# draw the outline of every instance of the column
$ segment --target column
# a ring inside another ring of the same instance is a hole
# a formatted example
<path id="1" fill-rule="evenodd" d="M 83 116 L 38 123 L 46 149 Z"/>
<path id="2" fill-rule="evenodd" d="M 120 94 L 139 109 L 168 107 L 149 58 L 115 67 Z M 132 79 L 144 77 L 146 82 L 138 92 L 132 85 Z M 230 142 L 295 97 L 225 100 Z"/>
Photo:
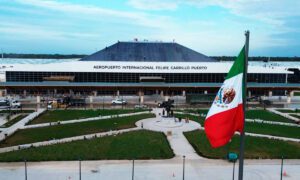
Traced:
<path id="1" fill-rule="evenodd" d="M 27 91 L 25 90 L 23 90 L 23 95 L 26 96 L 27 95 Z"/>
<path id="2" fill-rule="evenodd" d="M 272 95 L 272 91 L 269 91 L 268 94 L 269 97 L 273 96 Z"/>
<path id="3" fill-rule="evenodd" d="M 162 98 L 164 95 L 164 93 L 162 89 L 160 94 Z"/>
<path id="4" fill-rule="evenodd" d="M 139 103 L 143 104 L 144 102 L 144 94 L 143 90 L 139 90 L 139 98 L 140 102 Z"/>
<path id="5" fill-rule="evenodd" d="M 287 96 L 287 103 L 291 103 L 291 96 Z"/>
<path id="6" fill-rule="evenodd" d="M 93 91 L 93 96 L 97 96 L 97 91 Z"/>
<path id="7" fill-rule="evenodd" d="M 117 90 L 116 95 L 118 98 L 120 96 L 120 92 L 121 91 Z"/>
<path id="8" fill-rule="evenodd" d="M 93 108 L 93 96 L 89 96 L 90 108 Z"/>
<path id="9" fill-rule="evenodd" d="M 252 91 L 248 90 L 248 97 L 251 98 L 251 92 Z"/>
<path id="10" fill-rule="evenodd" d="M 292 97 L 294 96 L 294 91 L 290 91 L 289 96 Z"/>
<path id="11" fill-rule="evenodd" d="M 40 104 L 41 100 L 40 96 L 37 96 L 37 100 L 36 98 L 37 102 L 37 109 L 40 109 Z"/>
<path id="12" fill-rule="evenodd" d="M 70 89 L 69 92 L 70 95 L 73 95 L 74 93 L 72 89 Z"/>
<path id="13" fill-rule="evenodd" d="M 167 90 L 164 97 L 165 101 L 168 101 L 169 97 L 169 94 Z"/>
<path id="14" fill-rule="evenodd" d="M 208 91 L 206 90 L 205 89 L 204 94 L 208 94 Z"/>
<path id="15" fill-rule="evenodd" d="M 182 92 L 182 96 L 185 97 L 186 95 L 186 91 L 184 89 Z"/>
<path id="16" fill-rule="evenodd" d="M 167 94 L 165 97 L 165 101 L 168 101 L 169 97 Z"/>
<path id="17" fill-rule="evenodd" d="M 159 90 L 157 88 L 156 90 L 156 95 L 160 94 L 159 93 Z"/>

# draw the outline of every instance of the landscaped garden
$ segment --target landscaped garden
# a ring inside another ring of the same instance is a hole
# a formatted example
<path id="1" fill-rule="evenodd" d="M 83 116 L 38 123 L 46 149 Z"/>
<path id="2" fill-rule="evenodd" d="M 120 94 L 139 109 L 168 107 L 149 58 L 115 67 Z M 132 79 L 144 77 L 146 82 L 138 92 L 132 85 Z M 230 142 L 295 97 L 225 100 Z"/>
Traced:
<path id="1" fill-rule="evenodd" d="M 294 123 L 294 121 L 279 115 L 273 113 L 266 110 L 248 110 L 246 113 L 246 118 L 251 119 L 259 119 L 269 121 L 286 122 L 290 123 Z"/>
<path id="2" fill-rule="evenodd" d="M 82 135 L 103 132 L 114 130 L 125 129 L 135 127 L 135 122 L 140 121 L 138 120 L 154 117 L 156 115 L 149 113 L 146 114 L 143 114 L 124 117 L 109 118 L 109 119 L 84 122 L 68 124 L 64 124 L 52 126 L 38 128 L 24 129 L 19 130 L 14 134 L 10 136 L 6 139 L 0 143 L 0 147 L 4 147 L 23 144 L 31 143 L 50 140 Z"/>
<path id="3" fill-rule="evenodd" d="M 298 113 L 299 112 L 300 114 L 300 110 L 296 109 L 295 110 L 289 109 L 277 109 L 277 111 L 284 113 Z"/>
<path id="4" fill-rule="evenodd" d="M 273 113 L 266 110 L 260 110 L 254 109 L 256 110 L 251 109 L 246 111 L 246 118 L 249 119 L 259 119 L 269 121 L 286 122 L 290 123 L 294 123 L 294 121 L 279 115 Z M 188 110 L 183 110 L 180 112 L 189 113 L 195 113 L 200 115 L 201 114 L 207 114 L 208 110 L 202 109 L 194 109 L 196 110 L 190 109 L 186 109 Z"/>
<path id="5" fill-rule="evenodd" d="M 288 126 L 271 124 L 261 123 L 250 122 L 246 122 L 245 129 L 246 132 L 269 135 L 285 137 L 294 138 L 300 138 L 300 128 L 297 126 Z M 196 116 L 188 114 L 176 114 L 175 116 L 178 118 L 184 118 L 182 119 L 188 118 L 201 124 L 202 128 L 204 125 L 205 117 Z"/>
<path id="6" fill-rule="evenodd" d="M 17 161 L 24 161 L 25 158 L 28 161 L 49 161 L 72 160 L 78 160 L 79 158 L 83 160 L 92 160 L 115 159 L 165 159 L 172 158 L 174 155 L 164 134 L 163 133 L 142 130 L 138 131 L 134 131 L 117 135 L 118 136 L 109 136 L 87 140 L 83 140 L 60 144 L 32 148 L 0 154 L 0 162 Z"/>
<path id="7" fill-rule="evenodd" d="M 283 137 L 296 138 L 300 139 L 300 127 L 296 126 L 289 126 L 270 124 L 258 123 L 246 122 L 245 129 L 246 133 L 247 132 L 258 134 L 263 134 L 277 136 Z"/>
<path id="8" fill-rule="evenodd" d="M 296 92 L 294 92 L 294 96 L 300 96 L 300 92 L 298 91 Z"/>
<path id="9" fill-rule="evenodd" d="M 36 124 L 54 122 L 60 121 L 64 121 L 78 119 L 88 118 L 102 116 L 113 115 L 131 113 L 144 111 L 148 111 L 150 110 L 140 109 L 106 109 L 102 110 L 51 110 L 47 111 L 36 118 L 32 121 L 28 123 L 31 124 Z"/>
<path id="10" fill-rule="evenodd" d="M 21 114 L 12 119 L 8 121 L 4 124 L 1 126 L 0 125 L 1 128 L 5 128 L 9 127 L 18 122 L 27 116 L 28 115 Z"/>
<path id="11" fill-rule="evenodd" d="M 300 115 L 292 114 L 290 115 L 296 118 L 298 118 L 299 122 L 300 120 Z"/>
<path id="12" fill-rule="evenodd" d="M 0 113 L 4 114 L 5 113 L 17 114 L 20 113 L 32 113 L 35 111 L 33 110 L 21 110 L 19 109 L 15 110 L 17 109 L 14 109 L 10 110 L 1 110 Z"/>
<path id="13" fill-rule="evenodd" d="M 254 137 L 246 136 L 245 139 L 245 158 L 254 159 L 252 158 L 275 159 L 279 159 L 282 155 L 286 158 L 291 159 L 300 159 L 300 143 L 283 141 L 265 138 Z M 205 131 L 195 130 L 197 131 L 188 132 L 184 133 L 186 137 L 190 143 L 194 148 L 199 155 L 210 158 L 221 158 L 225 159 L 228 152 L 232 152 L 239 153 L 239 147 L 240 137 L 236 135 L 232 139 L 230 143 L 222 147 L 213 149 L 210 145 L 208 140 L 204 132 Z"/>

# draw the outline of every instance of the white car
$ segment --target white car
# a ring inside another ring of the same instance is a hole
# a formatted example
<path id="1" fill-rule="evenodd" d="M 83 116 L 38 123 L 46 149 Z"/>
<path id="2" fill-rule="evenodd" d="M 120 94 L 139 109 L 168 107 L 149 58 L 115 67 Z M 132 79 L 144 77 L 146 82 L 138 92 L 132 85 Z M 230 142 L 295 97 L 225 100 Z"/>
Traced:
<path id="1" fill-rule="evenodd" d="M 123 105 L 128 103 L 124 100 L 122 99 L 115 99 L 114 101 L 113 99 L 111 103 L 114 105 Z"/>
<path id="2" fill-rule="evenodd" d="M 12 100 L 10 104 L 12 108 L 20 108 L 21 107 L 21 103 L 20 102 L 16 100 Z"/>
<path id="3" fill-rule="evenodd" d="M 0 109 L 6 109 L 10 107 L 10 104 L 8 100 L 0 100 Z"/>
<path id="4" fill-rule="evenodd" d="M 53 105 L 52 107 L 53 102 L 51 101 L 49 101 L 47 105 L 47 109 L 52 109 Z"/>

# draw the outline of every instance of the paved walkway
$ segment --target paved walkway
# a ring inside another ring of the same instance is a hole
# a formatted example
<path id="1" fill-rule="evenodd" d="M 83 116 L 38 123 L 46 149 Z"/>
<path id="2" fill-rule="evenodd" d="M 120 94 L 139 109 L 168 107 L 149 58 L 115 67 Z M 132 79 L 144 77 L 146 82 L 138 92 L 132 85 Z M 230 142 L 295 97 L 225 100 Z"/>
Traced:
<path id="1" fill-rule="evenodd" d="M 183 163 L 182 155 L 186 155 L 185 174 L 185 179 L 208 179 L 223 180 L 232 179 L 232 170 L 233 164 L 223 160 L 214 160 L 199 157 L 195 152 L 184 136 L 182 132 L 198 129 L 204 129 L 197 123 L 191 120 L 189 123 L 181 122 L 175 122 L 174 119 L 158 117 L 156 118 L 150 118 L 136 122 L 138 127 L 129 129 L 92 134 L 36 143 L 31 144 L 34 146 L 39 146 L 69 142 L 77 140 L 88 139 L 108 135 L 112 135 L 126 132 L 139 130 L 143 128 L 166 133 L 168 140 L 177 157 L 167 160 L 135 160 L 135 174 L 134 176 L 136 180 L 177 180 L 182 179 L 183 175 L 182 171 Z M 116 161 L 82 161 L 82 179 L 101 179 L 128 180 L 132 178 L 132 161 L 124 160 Z M 74 179 L 79 179 L 78 162 L 74 161 L 64 161 L 62 162 L 44 162 L 28 163 L 28 179 L 37 180 L 43 177 L 44 180 L 57 179 L 57 180 Z M 244 175 L 244 180 L 271 180 L 280 178 L 280 160 L 245 160 Z M 0 163 L 0 179 L 24 179 L 24 163 Z M 285 174 L 284 179 L 296 180 L 300 179 L 300 160 L 285 160 L 284 170 Z M 3 148 L 0 151 L 3 152 L 14 150 L 20 147 L 16 146 L 15 147 Z M 161 111 L 155 108 L 154 112 L 157 114 Z M 235 177 L 237 180 L 237 169 L 238 165 L 237 163 Z M 31 145 L 24 145 L 22 148 L 30 147 Z M 258 136 L 273 137 L 266 135 L 260 135 Z"/>
<path id="2" fill-rule="evenodd" d="M 20 129 L 25 126 L 25 124 L 37 117 L 37 116 L 45 111 L 45 109 L 38 109 L 37 112 L 34 112 L 30 114 L 18 122 L 11 126 L 10 127 L 1 129 L 3 131 L 0 134 L 0 141 L 4 139 L 8 136 L 9 136 L 14 133 L 19 129 Z"/>
<path id="3" fill-rule="evenodd" d="M 292 123 L 281 122 L 275 121 L 270 121 L 258 119 L 246 119 L 246 122 L 253 122 L 257 123 L 272 124 L 277 125 L 292 126 L 300 127 L 300 124 Z M 186 114 L 198 117 L 202 117 L 206 118 L 205 117 L 204 115 L 194 113 L 182 112 L 178 111 L 180 112 L 176 112 L 176 114 Z"/>
<path id="4" fill-rule="evenodd" d="M 142 120 L 136 122 L 136 128 L 133 128 L 120 130 L 105 132 L 83 135 L 78 136 L 52 140 L 19 145 L 10 147 L 0 148 L 0 153 L 8 152 L 26 148 L 43 146 L 56 144 L 70 142 L 74 141 L 79 140 L 89 139 L 99 137 L 118 134 L 126 132 L 139 130 L 144 129 L 152 130 L 153 131 L 164 132 L 176 157 L 182 157 L 184 156 L 188 159 L 199 159 L 203 158 L 198 155 L 185 137 L 183 133 L 184 132 L 192 131 L 197 129 L 201 130 L 205 129 L 198 123 L 194 121 L 185 122 L 183 119 L 182 122 L 175 122 L 175 118 L 166 118 L 159 115 L 162 110 L 157 108 L 152 111 L 156 114 L 156 118 L 150 118 Z M 244 133 L 249 136 L 262 137 L 271 139 L 282 140 L 287 141 L 300 142 L 300 139 L 292 138 L 281 137 L 251 133 Z M 40 110 L 40 111 L 33 113 L 29 119 L 37 116 L 38 114 L 43 112 L 45 110 Z M 26 121 L 18 125 L 19 128 L 24 127 L 25 122 L 29 121 L 27 118 Z M 90 118 L 87 120 L 91 121 L 95 120 L 95 118 Z M 127 116 L 129 114 L 123 114 L 123 116 Z M 145 113 L 146 112 L 141 112 L 138 114 Z M 137 113 L 131 113 L 132 115 Z M 11 130 L 16 130 L 15 128 Z M 83 120 L 86 121 L 86 119 Z"/>
<path id="5" fill-rule="evenodd" d="M 260 137 L 272 139 L 286 141 L 299 142 L 300 144 L 300 139 L 294 138 L 283 137 L 277 136 L 268 135 L 262 134 L 250 133 L 246 132 L 245 135 L 250 136 L 256 137 Z"/>
<path id="6" fill-rule="evenodd" d="M 69 124 L 82 122 L 93 121 L 102 120 L 111 118 L 120 117 L 124 117 L 143 114 L 147 114 L 150 112 L 148 111 L 144 111 L 142 112 L 130 113 L 114 115 L 101 116 L 89 118 L 79 119 L 56 122 L 53 122 L 37 124 L 29 125 L 21 127 L 20 129 L 28 129 L 33 128 L 44 127 L 56 125 L 61 124 Z"/>
<path id="7" fill-rule="evenodd" d="M 134 179 L 137 180 L 183 180 L 183 160 L 178 158 L 177 159 L 163 160 L 135 160 Z M 81 179 L 96 180 L 132 180 L 132 161 L 126 160 L 116 161 L 109 161 L 103 160 L 101 161 L 85 161 L 81 162 Z M 79 180 L 79 165 L 78 161 L 62 161 L 58 162 L 28 162 L 27 164 L 28 180 L 40 180 L 41 178 L 44 180 Z M 232 174 L 233 164 L 223 160 L 205 160 L 201 159 L 197 160 L 188 160 L 187 158 L 185 166 L 185 180 L 192 180 L 201 179 L 206 180 L 227 180 L 232 179 Z M 280 179 L 280 160 L 245 160 L 244 173 L 244 180 L 269 180 Z M 0 179 L 24 179 L 24 163 L 0 163 Z M 300 180 L 300 160 L 285 160 L 283 171 L 286 173 L 283 179 L 292 180 Z M 238 162 L 235 167 L 235 179 L 237 179 L 238 171 Z"/>
<path id="8" fill-rule="evenodd" d="M 39 142 L 27 144 L 20 145 L 2 148 L 0 148 L 0 153 L 8 152 L 17 150 L 24 149 L 32 147 L 37 147 L 51 145 L 64 143 L 81 140 L 88 139 L 97 138 L 105 136 L 108 136 L 120 134 L 125 132 L 134 131 L 140 130 L 142 128 L 137 127 L 135 128 L 125 129 L 121 130 L 111 131 L 106 132 L 83 135 L 65 138 L 60 139 L 56 139 L 48 141 Z"/>
<path id="9" fill-rule="evenodd" d="M 185 137 L 183 133 L 184 132 L 196 130 L 201 128 L 200 124 L 194 121 L 185 122 L 184 120 L 175 122 L 175 118 L 165 118 L 160 116 L 162 109 L 159 108 L 153 109 L 153 113 L 157 114 L 156 115 L 156 118 L 151 118 L 139 121 L 135 124 L 139 127 L 143 126 L 144 129 L 152 130 L 153 131 L 164 132 L 167 137 L 167 138 L 174 153 L 177 157 L 182 157 L 184 156 L 188 159 L 198 159 L 202 158 L 198 155 Z"/>
<path id="10" fill-rule="evenodd" d="M 267 110 L 271 112 L 282 116 L 292 120 L 296 122 L 299 122 L 299 119 L 295 117 L 291 116 L 287 113 L 283 113 L 279 111 L 278 112 L 276 108 L 267 108 Z"/>

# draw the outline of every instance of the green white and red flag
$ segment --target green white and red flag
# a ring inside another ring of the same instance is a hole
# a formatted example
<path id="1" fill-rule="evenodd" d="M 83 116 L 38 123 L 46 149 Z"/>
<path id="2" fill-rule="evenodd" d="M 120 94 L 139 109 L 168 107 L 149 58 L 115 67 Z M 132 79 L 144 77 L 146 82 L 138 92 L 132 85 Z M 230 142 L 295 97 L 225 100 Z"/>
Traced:
<path id="1" fill-rule="evenodd" d="M 236 131 L 242 132 L 244 127 L 244 119 L 243 98 L 245 91 L 245 83 L 243 79 L 245 69 L 244 65 L 245 61 L 245 47 L 243 47 L 239 55 L 235 61 L 226 77 L 224 82 L 219 90 L 209 111 L 206 118 L 204 126 L 205 126 L 205 132 L 207 136 L 212 147 L 216 148 L 224 145 L 228 143 Z"/>

